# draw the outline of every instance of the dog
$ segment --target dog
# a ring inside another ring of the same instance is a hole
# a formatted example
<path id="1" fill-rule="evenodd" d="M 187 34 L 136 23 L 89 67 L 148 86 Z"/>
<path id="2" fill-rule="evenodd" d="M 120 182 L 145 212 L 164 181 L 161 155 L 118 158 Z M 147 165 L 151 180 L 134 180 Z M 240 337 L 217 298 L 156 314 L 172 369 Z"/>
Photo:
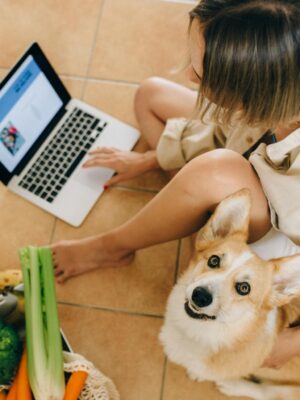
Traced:
<path id="1" fill-rule="evenodd" d="M 262 368 L 263 362 L 270 354 L 279 333 L 299 319 L 300 311 L 300 254 L 268 260 L 261 259 L 247 243 L 251 204 L 250 192 L 246 188 L 222 200 L 206 224 L 198 233 L 195 244 L 195 251 L 188 268 L 180 278 L 169 296 L 164 323 L 160 335 L 160 340 L 169 359 L 173 362 L 185 367 L 190 378 L 200 381 L 207 380 L 215 382 L 222 393 L 231 396 L 247 396 L 256 400 L 300 400 L 300 357 L 294 357 L 280 369 Z"/>

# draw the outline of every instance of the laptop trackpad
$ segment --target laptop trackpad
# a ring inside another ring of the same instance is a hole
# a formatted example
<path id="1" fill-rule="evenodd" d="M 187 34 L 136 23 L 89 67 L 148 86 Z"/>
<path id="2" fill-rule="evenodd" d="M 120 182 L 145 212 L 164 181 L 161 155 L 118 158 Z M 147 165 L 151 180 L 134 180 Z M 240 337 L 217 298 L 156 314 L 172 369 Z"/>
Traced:
<path id="1" fill-rule="evenodd" d="M 106 168 L 82 168 L 81 165 L 75 170 L 74 177 L 71 178 L 83 185 L 87 186 L 91 189 L 98 191 L 103 189 L 103 186 L 107 180 L 111 178 L 114 172 L 113 170 Z"/>

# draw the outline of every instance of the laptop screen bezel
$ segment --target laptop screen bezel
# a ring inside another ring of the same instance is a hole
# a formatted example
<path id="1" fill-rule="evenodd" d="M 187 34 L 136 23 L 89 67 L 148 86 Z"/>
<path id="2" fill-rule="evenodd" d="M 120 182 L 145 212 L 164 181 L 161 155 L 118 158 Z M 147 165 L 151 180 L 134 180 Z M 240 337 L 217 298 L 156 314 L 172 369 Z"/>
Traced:
<path id="1" fill-rule="evenodd" d="M 24 168 L 51 132 L 55 126 L 62 117 L 66 111 L 65 109 L 66 105 L 70 100 L 71 96 L 65 87 L 43 52 L 38 43 L 33 43 L 8 74 L 0 83 L 0 91 L 11 78 L 26 59 L 31 55 L 50 83 L 63 103 L 61 107 L 34 143 L 11 173 L 0 161 L 0 178 L 1 182 L 7 185 L 12 177 L 21 173 Z"/>

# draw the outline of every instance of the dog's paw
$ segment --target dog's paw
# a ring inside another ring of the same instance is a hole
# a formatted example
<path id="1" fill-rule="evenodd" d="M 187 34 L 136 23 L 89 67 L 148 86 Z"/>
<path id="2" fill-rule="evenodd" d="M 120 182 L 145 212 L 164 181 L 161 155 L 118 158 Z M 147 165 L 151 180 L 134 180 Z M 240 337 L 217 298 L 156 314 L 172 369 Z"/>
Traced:
<path id="1" fill-rule="evenodd" d="M 228 396 L 240 396 L 243 391 L 241 387 L 242 384 L 243 386 L 243 383 L 239 381 L 220 381 L 222 382 L 217 382 L 216 384 L 219 391 Z"/>

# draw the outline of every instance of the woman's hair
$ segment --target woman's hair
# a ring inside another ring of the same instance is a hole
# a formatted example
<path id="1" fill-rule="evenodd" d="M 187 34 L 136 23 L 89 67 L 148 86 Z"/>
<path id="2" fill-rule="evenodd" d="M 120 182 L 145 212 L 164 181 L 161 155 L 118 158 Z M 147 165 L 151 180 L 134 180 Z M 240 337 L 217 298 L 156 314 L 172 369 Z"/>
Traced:
<path id="1" fill-rule="evenodd" d="M 203 75 L 200 85 L 197 109 L 200 113 L 200 118 L 204 119 L 208 112 L 216 123 L 230 124 L 236 111 L 240 111 L 241 120 L 248 125 L 272 128 L 283 124 L 287 124 L 300 118 L 300 0 L 202 0 L 190 13 L 190 26 L 195 19 L 199 22 L 199 32 L 203 32 L 205 41 L 205 51 L 203 63 Z"/>

